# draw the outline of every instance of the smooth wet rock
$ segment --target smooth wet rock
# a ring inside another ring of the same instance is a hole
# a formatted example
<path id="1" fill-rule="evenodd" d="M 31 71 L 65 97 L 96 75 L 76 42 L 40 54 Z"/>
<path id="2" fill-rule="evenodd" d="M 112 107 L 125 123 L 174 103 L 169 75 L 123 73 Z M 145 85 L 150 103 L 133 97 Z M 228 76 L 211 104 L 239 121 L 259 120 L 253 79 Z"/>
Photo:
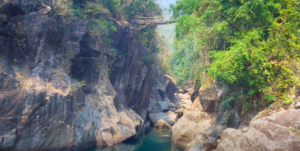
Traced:
<path id="1" fill-rule="evenodd" d="M 299 150 L 300 146 L 300 123 L 300 110 L 285 110 L 287 111 L 282 111 L 266 117 L 259 118 L 252 120 L 250 126 L 241 130 L 233 129 L 230 128 L 225 130 L 222 135 L 220 142 L 217 147 L 216 151 L 239 150 L 239 151 L 258 150 L 266 150 L 270 151 L 281 150 Z"/>
<path id="2" fill-rule="evenodd" d="M 156 123 L 155 128 L 157 128 L 159 130 L 167 130 L 172 129 L 172 126 L 168 123 L 165 121 L 161 119 Z"/>

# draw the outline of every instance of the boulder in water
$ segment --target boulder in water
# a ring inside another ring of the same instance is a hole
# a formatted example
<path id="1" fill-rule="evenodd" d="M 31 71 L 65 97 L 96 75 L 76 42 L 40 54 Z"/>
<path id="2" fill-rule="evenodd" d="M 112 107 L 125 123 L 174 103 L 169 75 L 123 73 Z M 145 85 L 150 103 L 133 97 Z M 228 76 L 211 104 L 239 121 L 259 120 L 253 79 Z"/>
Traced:
<path id="1" fill-rule="evenodd" d="M 161 119 L 162 120 L 160 120 L 156 123 L 155 128 L 157 128 L 159 130 L 168 130 L 172 128 L 172 126 L 165 121 Z"/>

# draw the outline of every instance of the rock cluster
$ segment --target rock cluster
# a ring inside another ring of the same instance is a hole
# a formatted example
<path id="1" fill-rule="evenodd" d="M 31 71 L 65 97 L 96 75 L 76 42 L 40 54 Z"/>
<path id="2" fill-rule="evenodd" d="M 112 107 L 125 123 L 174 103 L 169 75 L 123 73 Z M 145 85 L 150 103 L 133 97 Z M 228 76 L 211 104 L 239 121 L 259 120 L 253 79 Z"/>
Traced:
<path id="1" fill-rule="evenodd" d="M 300 146 L 300 110 L 285 110 L 268 116 L 259 118 L 252 120 L 249 126 L 239 130 L 235 129 L 226 129 L 221 136 L 220 142 L 217 147 L 215 151 L 237 150 L 242 151 L 253 150 L 257 150 L 257 149 L 274 151 L 277 150 L 299 150 Z"/>
<path id="2" fill-rule="evenodd" d="M 258 114 L 253 114 L 249 121 L 251 121 L 247 127 L 246 124 L 241 122 L 240 114 L 236 103 L 234 108 L 232 104 L 225 104 L 220 102 L 228 92 L 228 88 L 222 87 L 216 84 L 216 87 L 206 89 L 200 88 L 196 95 L 192 95 L 196 92 L 189 92 L 194 98 L 191 107 L 182 109 L 175 112 L 180 113 L 184 109 L 187 110 L 174 126 L 172 128 L 172 141 L 176 144 L 184 146 L 186 151 L 226 151 L 230 150 L 237 151 L 262 150 L 268 150 L 272 151 L 279 150 L 299 150 L 300 138 L 300 112 L 296 104 L 294 109 L 278 111 L 270 115 L 260 116 L 264 113 Z M 179 102 L 187 102 L 184 97 L 180 97 Z M 213 113 L 217 110 L 218 114 Z M 250 116 L 253 113 L 249 113 Z"/>
<path id="3" fill-rule="evenodd" d="M 170 128 L 176 123 L 178 119 L 178 114 L 174 112 L 176 110 L 178 105 L 179 105 L 178 99 L 174 94 L 177 89 L 175 84 L 169 76 L 165 76 L 161 81 L 157 81 L 151 92 L 149 106 L 148 105 L 147 115 L 149 118 L 153 126 L 158 127 L 158 129 L 162 130 L 162 126 L 164 125 L 163 131 L 164 130 L 172 129 Z"/>

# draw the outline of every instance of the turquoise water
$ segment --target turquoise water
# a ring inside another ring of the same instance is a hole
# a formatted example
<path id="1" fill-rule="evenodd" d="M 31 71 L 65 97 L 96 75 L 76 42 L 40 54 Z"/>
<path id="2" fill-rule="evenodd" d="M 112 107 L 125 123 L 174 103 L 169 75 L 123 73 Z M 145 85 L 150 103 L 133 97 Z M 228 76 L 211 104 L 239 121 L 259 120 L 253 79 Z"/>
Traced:
<path id="1" fill-rule="evenodd" d="M 161 132 L 155 130 L 151 130 L 150 132 L 141 137 L 134 139 L 129 140 L 111 147 L 99 148 L 101 147 L 96 147 L 84 150 L 85 151 L 184 151 L 184 148 L 174 145 L 171 141 L 171 131 Z"/>

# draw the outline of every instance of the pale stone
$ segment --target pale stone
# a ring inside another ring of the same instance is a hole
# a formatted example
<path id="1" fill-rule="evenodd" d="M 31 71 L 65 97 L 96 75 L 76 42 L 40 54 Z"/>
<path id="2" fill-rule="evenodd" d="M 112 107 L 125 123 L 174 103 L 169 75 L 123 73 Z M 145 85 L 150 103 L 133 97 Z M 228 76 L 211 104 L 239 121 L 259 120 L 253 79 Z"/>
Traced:
<path id="1" fill-rule="evenodd" d="M 209 119 L 207 113 L 201 112 L 189 111 L 181 118 L 178 121 L 172 128 L 172 141 L 176 144 L 185 146 L 192 141 L 199 135 L 204 132 L 207 128 L 211 126 L 211 119 Z"/>
<path id="2" fill-rule="evenodd" d="M 168 130 L 172 128 L 172 126 L 165 121 L 164 120 L 160 120 L 156 123 L 155 128 L 156 128 L 160 130 Z"/>
<path id="3" fill-rule="evenodd" d="M 279 150 L 299 150 L 300 139 L 299 135 L 300 129 L 300 110 L 285 110 L 287 111 L 282 111 L 269 116 L 252 120 L 250 126 L 241 130 L 234 129 L 230 128 L 226 129 L 221 136 L 221 140 L 217 147 L 216 151 L 239 150 L 239 151 L 258 150 L 268 150 L 272 151 Z"/>

